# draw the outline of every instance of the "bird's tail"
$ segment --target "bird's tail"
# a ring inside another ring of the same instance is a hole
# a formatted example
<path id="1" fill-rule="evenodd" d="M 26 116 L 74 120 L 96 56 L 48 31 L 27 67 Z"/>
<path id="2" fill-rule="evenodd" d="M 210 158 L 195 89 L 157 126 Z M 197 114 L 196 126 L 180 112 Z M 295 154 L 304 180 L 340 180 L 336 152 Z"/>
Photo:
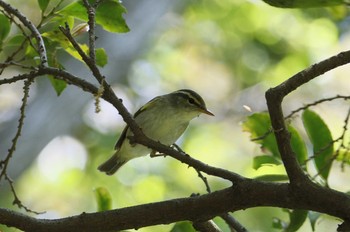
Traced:
<path id="1" fill-rule="evenodd" d="M 98 168 L 99 171 L 104 172 L 108 175 L 112 175 L 124 164 L 129 160 L 124 160 L 119 157 L 116 152 L 116 154 L 115 154 L 105 162 L 101 164 Z"/>

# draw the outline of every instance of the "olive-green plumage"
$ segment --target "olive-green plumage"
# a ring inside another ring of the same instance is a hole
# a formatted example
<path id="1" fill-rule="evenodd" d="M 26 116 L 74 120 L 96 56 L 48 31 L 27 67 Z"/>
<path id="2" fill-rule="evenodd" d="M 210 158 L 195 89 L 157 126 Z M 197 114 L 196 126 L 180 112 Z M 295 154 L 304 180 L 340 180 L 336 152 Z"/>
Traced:
<path id="1" fill-rule="evenodd" d="M 201 96 L 192 90 L 187 89 L 183 89 L 168 94 L 156 97 L 144 105 L 135 113 L 134 117 L 135 121 L 140 127 L 146 136 L 165 145 L 172 145 L 183 133 L 192 119 L 198 116 L 202 113 L 213 115 L 210 111 L 207 110 L 205 103 Z M 142 156 L 144 156 L 152 152 L 151 149 L 139 144 L 130 144 L 128 137 L 132 135 L 132 133 L 126 125 L 115 147 L 116 151 L 112 156 L 112 157 L 98 167 L 99 170 L 109 175 L 113 174 L 124 164 L 131 159 Z"/>

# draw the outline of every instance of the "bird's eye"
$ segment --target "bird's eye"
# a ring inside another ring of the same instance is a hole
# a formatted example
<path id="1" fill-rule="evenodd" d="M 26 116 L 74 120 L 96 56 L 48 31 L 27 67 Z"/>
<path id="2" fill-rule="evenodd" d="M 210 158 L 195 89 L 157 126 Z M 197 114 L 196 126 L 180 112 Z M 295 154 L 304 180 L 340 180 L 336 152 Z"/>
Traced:
<path id="1" fill-rule="evenodd" d="M 188 101 L 190 104 L 194 104 L 195 102 L 193 98 L 189 98 Z"/>

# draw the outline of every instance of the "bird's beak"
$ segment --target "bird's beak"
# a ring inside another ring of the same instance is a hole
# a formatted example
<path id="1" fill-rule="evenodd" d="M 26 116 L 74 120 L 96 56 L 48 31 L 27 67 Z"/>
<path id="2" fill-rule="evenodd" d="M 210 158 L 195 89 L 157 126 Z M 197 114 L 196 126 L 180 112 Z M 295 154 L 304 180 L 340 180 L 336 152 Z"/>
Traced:
<path id="1" fill-rule="evenodd" d="M 201 109 L 201 113 L 202 113 L 212 116 L 216 116 L 214 114 L 207 109 L 206 108 L 202 108 L 204 109 Z"/>

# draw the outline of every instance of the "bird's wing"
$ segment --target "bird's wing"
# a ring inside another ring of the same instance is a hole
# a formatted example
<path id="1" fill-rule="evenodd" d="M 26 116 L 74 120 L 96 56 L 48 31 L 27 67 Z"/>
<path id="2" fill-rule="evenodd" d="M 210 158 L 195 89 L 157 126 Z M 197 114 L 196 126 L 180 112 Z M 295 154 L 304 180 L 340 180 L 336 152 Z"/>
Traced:
<path id="1" fill-rule="evenodd" d="M 129 128 L 129 126 L 126 126 L 123 131 L 115 146 L 115 149 L 118 150 L 119 150 L 121 146 L 126 138 L 127 132 Z M 148 102 L 143 106 L 134 114 L 134 118 L 135 118 L 145 110 L 154 104 L 158 97 L 156 97 L 154 98 Z"/>
<path id="2" fill-rule="evenodd" d="M 148 108 L 152 106 L 159 98 L 160 97 L 156 97 L 152 99 L 144 105 L 134 114 L 134 118 L 135 118 Z"/>
<path id="3" fill-rule="evenodd" d="M 126 126 L 123 131 L 115 146 L 115 150 L 118 150 L 122 147 L 121 146 L 126 138 L 127 131 L 129 127 L 130 126 Z"/>

